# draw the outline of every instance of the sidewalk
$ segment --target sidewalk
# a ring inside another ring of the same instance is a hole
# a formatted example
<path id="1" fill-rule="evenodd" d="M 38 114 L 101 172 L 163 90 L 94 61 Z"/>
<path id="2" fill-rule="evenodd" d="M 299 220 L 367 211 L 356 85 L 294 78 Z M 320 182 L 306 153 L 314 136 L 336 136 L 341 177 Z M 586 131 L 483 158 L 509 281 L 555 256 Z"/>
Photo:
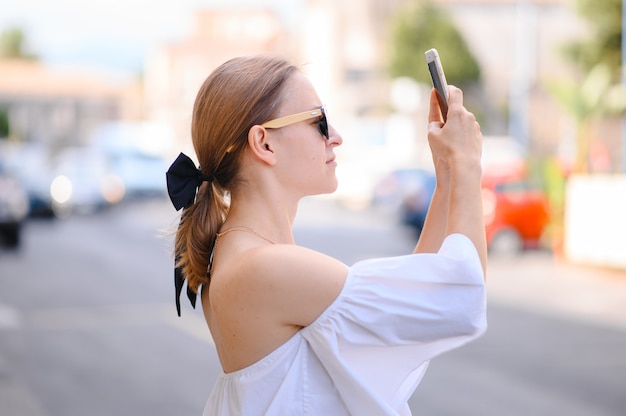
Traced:
<path id="1" fill-rule="evenodd" d="M 529 252 L 515 258 L 490 258 L 487 282 L 489 300 L 498 303 L 534 309 L 541 312 L 568 318 L 574 318 L 594 324 L 626 330 L 626 271 L 608 269 L 597 267 L 577 265 L 555 258 L 549 252 Z"/>

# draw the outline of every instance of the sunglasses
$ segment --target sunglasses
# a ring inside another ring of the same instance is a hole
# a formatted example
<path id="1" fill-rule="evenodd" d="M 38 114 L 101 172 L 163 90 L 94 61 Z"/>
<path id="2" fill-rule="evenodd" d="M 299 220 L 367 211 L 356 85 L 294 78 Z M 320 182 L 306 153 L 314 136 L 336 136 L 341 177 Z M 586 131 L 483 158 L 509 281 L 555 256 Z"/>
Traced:
<path id="1" fill-rule="evenodd" d="M 329 137 L 328 124 L 325 107 L 320 108 L 282 117 L 265 122 L 260 126 L 267 128 L 279 128 L 317 117 L 321 117 L 317 123 L 320 132 L 328 141 Z"/>

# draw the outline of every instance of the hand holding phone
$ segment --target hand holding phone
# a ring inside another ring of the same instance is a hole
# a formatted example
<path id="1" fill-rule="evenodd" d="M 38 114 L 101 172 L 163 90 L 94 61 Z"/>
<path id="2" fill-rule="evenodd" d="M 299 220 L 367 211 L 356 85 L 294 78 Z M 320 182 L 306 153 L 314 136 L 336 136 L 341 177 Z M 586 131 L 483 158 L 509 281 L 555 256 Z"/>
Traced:
<path id="1" fill-rule="evenodd" d="M 448 104 L 448 87 L 444 72 L 440 60 L 439 55 L 437 50 L 433 48 L 425 52 L 425 57 L 431 77 L 433 85 L 437 92 L 437 96 L 444 122 L 447 120 Z"/>

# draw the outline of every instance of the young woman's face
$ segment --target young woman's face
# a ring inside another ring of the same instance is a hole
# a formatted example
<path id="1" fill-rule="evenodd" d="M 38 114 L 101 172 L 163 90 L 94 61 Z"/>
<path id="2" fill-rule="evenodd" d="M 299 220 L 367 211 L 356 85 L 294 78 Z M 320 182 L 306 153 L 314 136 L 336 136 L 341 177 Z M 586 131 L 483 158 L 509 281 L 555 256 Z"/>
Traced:
<path id="1" fill-rule="evenodd" d="M 268 133 L 276 136 L 278 168 L 285 185 L 289 186 L 305 195 L 310 195 L 334 192 L 337 188 L 336 167 L 334 148 L 342 143 L 342 137 L 328 124 L 328 138 L 323 135 L 320 130 L 320 117 L 316 117 L 276 129 L 267 129 Z M 302 73 L 295 73 L 286 81 L 277 118 L 321 108 L 323 104 L 309 80 Z"/>

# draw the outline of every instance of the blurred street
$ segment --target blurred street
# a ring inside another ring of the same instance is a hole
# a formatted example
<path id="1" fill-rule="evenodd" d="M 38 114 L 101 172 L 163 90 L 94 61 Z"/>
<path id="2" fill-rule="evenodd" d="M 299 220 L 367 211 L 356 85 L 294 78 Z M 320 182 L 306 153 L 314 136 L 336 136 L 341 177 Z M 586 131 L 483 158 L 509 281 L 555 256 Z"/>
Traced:
<path id="1" fill-rule="evenodd" d="M 202 316 L 183 299 L 182 319 L 175 316 L 171 241 L 166 235 L 176 224 L 176 213 L 165 199 L 122 203 L 101 213 L 53 221 L 31 219 L 24 228 L 23 244 L 19 250 L 0 250 L 0 416 L 200 415 L 220 367 Z M 518 257 L 489 259 L 489 330 L 481 339 L 435 360 L 409 403 L 414 415 L 601 416 L 625 415 L 626 407 L 626 272 L 580 267 L 557 260 L 548 252 L 528 252 Z M 310 199 L 303 202 L 295 227 L 297 242 L 330 254 L 349 264 L 368 257 L 407 254 L 415 244 L 413 231 L 399 225 L 395 219 L 371 209 L 357 212 L 341 209 L 334 200 Z"/>

